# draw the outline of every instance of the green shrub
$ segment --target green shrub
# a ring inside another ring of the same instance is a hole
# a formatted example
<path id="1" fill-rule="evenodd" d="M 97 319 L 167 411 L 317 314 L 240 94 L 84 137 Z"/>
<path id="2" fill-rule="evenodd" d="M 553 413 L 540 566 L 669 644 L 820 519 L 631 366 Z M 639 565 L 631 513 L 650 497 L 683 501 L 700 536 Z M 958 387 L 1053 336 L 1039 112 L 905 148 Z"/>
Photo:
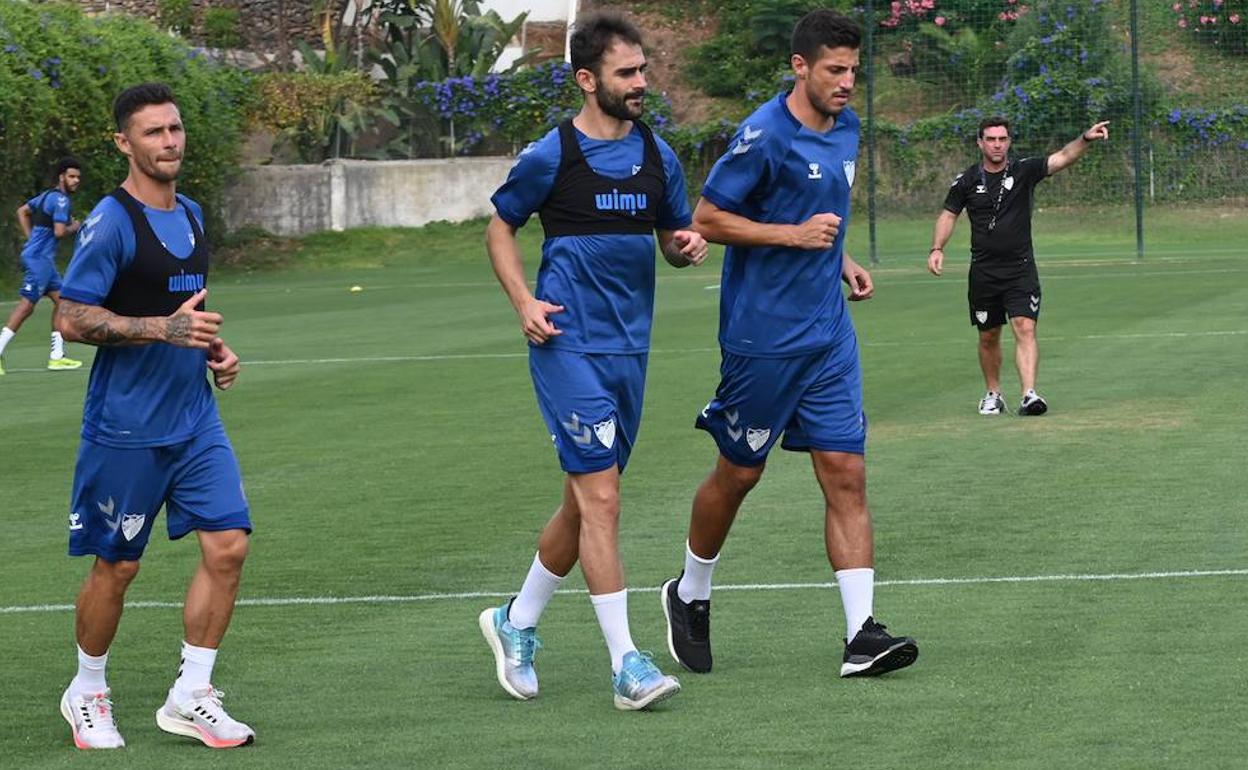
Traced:
<path id="1" fill-rule="evenodd" d="M 194 11 L 191 5 L 191 0 L 158 0 L 157 10 L 161 25 L 165 28 L 185 37 L 189 36 L 192 30 L 194 21 Z"/>
<path id="2" fill-rule="evenodd" d="M 331 73 L 319 72 L 267 73 L 257 78 L 254 99 L 248 111 L 249 124 L 274 132 L 280 142 L 288 144 L 301 163 L 316 163 L 338 154 L 339 149 L 347 151 L 349 147 L 338 147 L 337 143 L 352 141 L 358 133 L 371 125 L 370 112 L 377 101 L 378 85 L 366 74 L 355 69 Z"/>
<path id="3" fill-rule="evenodd" d="M 75 202 L 75 211 L 84 212 L 125 178 L 128 163 L 113 145 L 112 101 L 124 88 L 146 81 L 163 81 L 175 91 L 188 134 L 188 150 L 178 189 L 204 203 L 214 230 L 219 229 L 218 202 L 235 162 L 241 142 L 242 109 L 247 89 L 246 75 L 200 57 L 186 45 L 147 22 L 120 15 L 86 18 L 77 6 L 65 3 L 28 3 L 0 2 L 0 191 L 0 259 L 10 266 L 20 234 L 10 213 L 25 199 L 50 183 L 49 169 L 59 156 L 73 153 L 83 162 L 84 184 Z"/>
<path id="4" fill-rule="evenodd" d="M 239 11 L 234 8 L 211 7 L 205 10 L 202 20 L 205 45 L 220 49 L 230 49 L 237 48 L 244 42 L 240 26 L 240 18 Z"/>

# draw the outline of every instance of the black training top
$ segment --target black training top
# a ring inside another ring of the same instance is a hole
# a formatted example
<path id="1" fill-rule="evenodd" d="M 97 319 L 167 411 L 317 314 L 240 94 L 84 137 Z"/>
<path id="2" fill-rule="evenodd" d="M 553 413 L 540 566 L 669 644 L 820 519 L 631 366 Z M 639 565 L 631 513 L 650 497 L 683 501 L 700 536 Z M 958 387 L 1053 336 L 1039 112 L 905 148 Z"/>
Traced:
<path id="1" fill-rule="evenodd" d="M 971 249 L 972 263 L 975 267 L 996 272 L 1010 271 L 1034 263 L 1031 233 L 1031 215 L 1034 202 L 1034 188 L 1047 176 L 1047 158 L 1042 156 L 1009 161 L 1005 169 L 995 173 L 985 172 L 981 163 L 972 166 L 959 175 L 950 186 L 944 205 L 945 209 L 957 215 L 966 208 L 971 227 Z"/>

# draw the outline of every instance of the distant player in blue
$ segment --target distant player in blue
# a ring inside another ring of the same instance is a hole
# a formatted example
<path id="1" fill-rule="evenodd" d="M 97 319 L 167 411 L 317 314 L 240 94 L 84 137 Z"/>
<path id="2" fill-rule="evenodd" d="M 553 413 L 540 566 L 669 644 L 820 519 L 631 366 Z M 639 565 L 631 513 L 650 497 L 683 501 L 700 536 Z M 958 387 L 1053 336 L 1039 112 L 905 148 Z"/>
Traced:
<path id="1" fill-rule="evenodd" d="M 40 299 L 46 295 L 59 305 L 62 282 L 55 263 L 57 241 L 77 233 L 81 224 L 71 216 L 71 196 L 81 185 L 81 165 L 75 158 L 67 157 L 59 161 L 56 168 L 57 185 L 27 201 L 17 209 L 17 219 L 28 241 L 20 254 L 24 273 L 18 302 L 0 333 L 0 375 L 4 375 L 3 355 L 6 347 L 33 312 Z M 83 362 L 64 357 L 63 336 L 56 330 L 54 309 L 51 348 L 47 368 L 51 370 L 79 369 Z"/>
<path id="2" fill-rule="evenodd" d="M 825 544 L 839 586 L 846 619 L 846 643 L 841 676 L 878 674 L 911 664 L 918 655 L 913 639 L 892 637 L 873 619 L 873 528 L 866 500 L 864 459 L 866 428 L 857 340 L 840 281 L 850 284 L 850 300 L 867 299 L 873 291 L 870 276 L 843 253 L 859 139 L 859 119 L 848 106 L 859 65 L 860 30 L 855 22 L 831 10 L 816 10 L 802 18 L 793 30 L 791 63 L 795 76 L 794 90 L 764 104 L 742 123 L 726 152 L 711 171 L 694 214 L 695 225 L 709 240 L 728 244 L 722 278 L 719 339 L 722 350 L 721 381 L 715 396 L 696 419 L 697 427 L 710 433 L 720 450 L 716 466 L 699 487 L 693 503 L 683 574 L 664 583 L 661 596 L 668 627 L 669 652 L 689 671 L 711 671 L 710 604 L 712 572 L 739 507 L 761 477 L 769 451 L 780 440 L 782 448 L 809 453 L 825 499 Z"/>
<path id="3" fill-rule="evenodd" d="M 125 746 L 115 722 L 104 666 L 121 617 L 126 590 L 136 574 L 160 508 L 164 507 L 170 539 L 196 534 L 203 557 L 190 584 L 183 613 L 185 632 L 178 675 L 155 719 L 161 729 L 222 749 L 251 743 L 254 731 L 228 716 L 210 679 L 218 647 L 230 621 L 252 525 L 237 462 L 220 418 L 206 375 L 223 391 L 233 385 L 239 373 L 239 359 L 219 337 L 222 315 L 203 310 L 210 259 L 200 206 L 175 191 L 186 142 L 185 131 L 173 93 L 163 84 L 146 84 L 127 89 L 115 100 L 116 145 L 129 160 L 129 177 L 95 207 L 82 230 L 64 285 L 58 323 L 66 338 L 99 346 L 88 385 L 69 516 L 69 554 L 96 557 L 77 600 L 78 672 L 62 696 L 61 709 L 79 749 L 99 749 Z"/>
<path id="4" fill-rule="evenodd" d="M 487 247 L 496 274 L 517 313 L 530 347 L 530 368 L 540 409 L 566 476 L 562 502 L 540 536 L 536 555 L 517 597 L 480 615 L 479 625 L 494 654 L 498 681 L 507 693 L 520 700 L 537 696 L 538 684 L 533 665 L 537 622 L 552 594 L 579 560 L 610 655 L 615 706 L 625 711 L 644 708 L 679 691 L 678 680 L 663 675 L 648 656 L 639 653 L 630 635 L 624 574 L 618 551 L 619 479 L 636 440 L 640 420 L 654 303 L 656 236 L 664 258 L 675 267 L 699 264 L 707 254 L 706 240 L 692 230 L 683 172 L 672 150 L 642 122 L 646 62 L 638 29 L 618 14 L 596 14 L 579 21 L 571 41 L 571 64 L 585 101 L 580 113 L 525 150 L 492 201 L 497 211 L 487 229 Z M 535 293 L 527 285 L 515 232 L 535 213 L 539 214 L 545 235 Z"/>

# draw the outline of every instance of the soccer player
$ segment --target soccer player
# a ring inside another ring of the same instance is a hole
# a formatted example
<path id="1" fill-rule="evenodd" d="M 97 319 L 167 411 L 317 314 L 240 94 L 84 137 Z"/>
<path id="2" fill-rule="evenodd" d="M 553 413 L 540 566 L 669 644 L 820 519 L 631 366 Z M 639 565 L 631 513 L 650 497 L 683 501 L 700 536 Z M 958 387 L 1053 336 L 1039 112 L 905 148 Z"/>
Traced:
<path id="1" fill-rule="evenodd" d="M 1098 123 L 1057 152 L 1045 157 L 1009 158 L 1010 126 L 1005 118 L 995 117 L 982 120 L 976 137 L 982 160 L 955 177 L 934 228 L 933 246 L 928 255 L 928 270 L 938 278 L 943 272 L 944 246 L 952 234 L 960 213 L 966 208 L 971 225 L 971 260 L 968 293 L 970 321 L 979 331 L 978 358 L 987 389 L 977 408 L 981 415 L 1000 415 L 1006 410 L 1000 386 L 1001 352 L 1001 328 L 1008 317 L 1016 343 L 1015 360 L 1023 395 L 1017 414 L 1025 416 L 1044 415 L 1049 405 L 1035 390 L 1038 362 L 1038 348 L 1035 333 L 1042 296 L 1031 239 L 1031 217 L 1035 185 L 1078 161 L 1092 142 L 1109 139 L 1108 121 Z"/>
<path id="2" fill-rule="evenodd" d="M 640 121 L 647 84 L 640 31 L 620 15 L 601 12 L 579 21 L 570 42 L 572 70 L 585 99 L 579 114 L 527 148 L 492 201 L 497 211 L 487 229 L 487 246 L 493 268 L 515 310 L 530 347 L 530 369 L 539 406 L 565 474 L 562 502 L 539 536 L 538 549 L 518 594 L 500 607 L 482 611 L 478 623 L 494 655 L 498 681 L 509 695 L 524 700 L 537 696 L 538 683 L 533 664 L 538 619 L 558 586 L 579 560 L 610 655 L 615 707 L 624 710 L 642 709 L 679 691 L 677 679 L 663 675 L 648 656 L 638 652 L 630 634 L 624 576 L 618 551 L 619 481 L 638 434 L 652 321 L 655 280 L 655 233 L 664 259 L 677 268 L 702 263 L 708 250 L 704 238 L 692 230 L 683 172 L 673 150 Z M 535 292 L 527 286 L 515 232 L 536 212 L 546 234 Z"/>
<path id="3" fill-rule="evenodd" d="M 75 158 L 65 157 L 56 166 L 57 185 L 27 201 L 16 210 L 17 217 L 27 241 L 21 255 L 24 274 L 19 300 L 0 333 L 0 375 L 4 375 L 3 352 L 45 294 L 58 306 L 62 282 L 55 263 L 57 240 L 77 234 L 81 223 L 71 217 L 71 197 L 81 184 L 81 165 Z M 62 334 L 56 330 L 54 308 L 51 337 L 51 348 L 47 368 L 51 370 L 68 370 L 80 368 L 83 362 L 65 357 Z"/>
<path id="4" fill-rule="evenodd" d="M 664 583 L 661 593 L 671 655 L 688 671 L 711 671 L 710 616 L 712 573 L 739 506 L 762 475 L 768 454 L 779 439 L 784 449 L 808 452 L 825 499 L 825 545 L 839 585 L 846 622 L 846 641 L 841 676 L 873 675 L 910 665 L 919 654 L 914 640 L 891 636 L 873 617 L 874 562 L 872 524 L 866 501 L 864 456 L 866 427 L 856 335 L 839 281 L 849 283 L 851 300 L 869 299 L 874 289 L 869 274 L 843 253 L 859 139 L 859 120 L 848 106 L 859 65 L 860 28 L 847 17 L 827 9 L 813 11 L 799 20 L 792 35 L 793 90 L 764 104 L 741 124 L 728 150 L 712 169 L 695 210 L 694 226 L 710 240 L 727 244 L 722 280 L 719 337 L 722 350 L 721 380 L 714 397 L 697 418 L 695 426 L 710 433 L 719 449 L 717 463 L 694 495 L 683 574 Z"/>
<path id="5" fill-rule="evenodd" d="M 106 676 L 108 653 L 120 621 L 126 590 L 136 575 L 160 507 L 165 506 L 168 536 L 174 540 L 195 532 L 202 556 L 189 587 L 183 611 L 185 633 L 177 677 L 155 719 L 161 730 L 197 739 L 216 749 L 250 744 L 255 733 L 223 710 L 220 692 L 210 682 L 217 651 L 230 620 L 252 526 L 235 454 L 226 435 L 206 375 L 223 391 L 239 376 L 239 359 L 218 335 L 223 316 L 203 309 L 210 258 L 200 206 L 175 190 L 186 142 L 185 129 L 172 92 L 166 85 L 148 83 L 127 89 L 115 99 L 116 145 L 129 160 L 129 176 L 94 208 L 80 237 L 65 282 L 58 324 L 65 338 L 99 346 L 88 385 L 69 516 L 69 555 L 95 557 L 77 600 L 78 669 L 60 702 L 78 748 L 101 749 L 125 746 L 116 724 Z"/>

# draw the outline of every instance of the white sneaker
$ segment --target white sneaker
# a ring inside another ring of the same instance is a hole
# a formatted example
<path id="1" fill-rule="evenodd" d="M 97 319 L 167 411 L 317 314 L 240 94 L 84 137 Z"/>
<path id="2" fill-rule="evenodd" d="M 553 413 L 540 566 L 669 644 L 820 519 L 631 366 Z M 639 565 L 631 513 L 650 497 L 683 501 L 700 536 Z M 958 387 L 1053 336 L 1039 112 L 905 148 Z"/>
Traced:
<path id="1" fill-rule="evenodd" d="M 88 696 L 72 694 L 68 688 L 61 697 L 60 708 L 62 715 L 70 725 L 76 747 L 80 749 L 104 749 L 123 748 L 126 744 L 115 724 L 112 701 L 109 699 L 110 689 Z"/>
<path id="2" fill-rule="evenodd" d="M 174 690 L 170 691 L 164 706 L 156 712 L 156 724 L 164 731 L 197 739 L 212 748 L 230 748 L 252 744 L 256 735 L 250 726 L 232 719 L 222 707 L 221 699 L 224 693 L 210 686 L 194 691 L 191 699 L 180 703 L 175 702 Z"/>
<path id="3" fill-rule="evenodd" d="M 989 390 L 984 397 L 979 401 L 978 412 L 982 415 L 999 415 L 1005 412 L 1005 403 L 1000 394 Z"/>

